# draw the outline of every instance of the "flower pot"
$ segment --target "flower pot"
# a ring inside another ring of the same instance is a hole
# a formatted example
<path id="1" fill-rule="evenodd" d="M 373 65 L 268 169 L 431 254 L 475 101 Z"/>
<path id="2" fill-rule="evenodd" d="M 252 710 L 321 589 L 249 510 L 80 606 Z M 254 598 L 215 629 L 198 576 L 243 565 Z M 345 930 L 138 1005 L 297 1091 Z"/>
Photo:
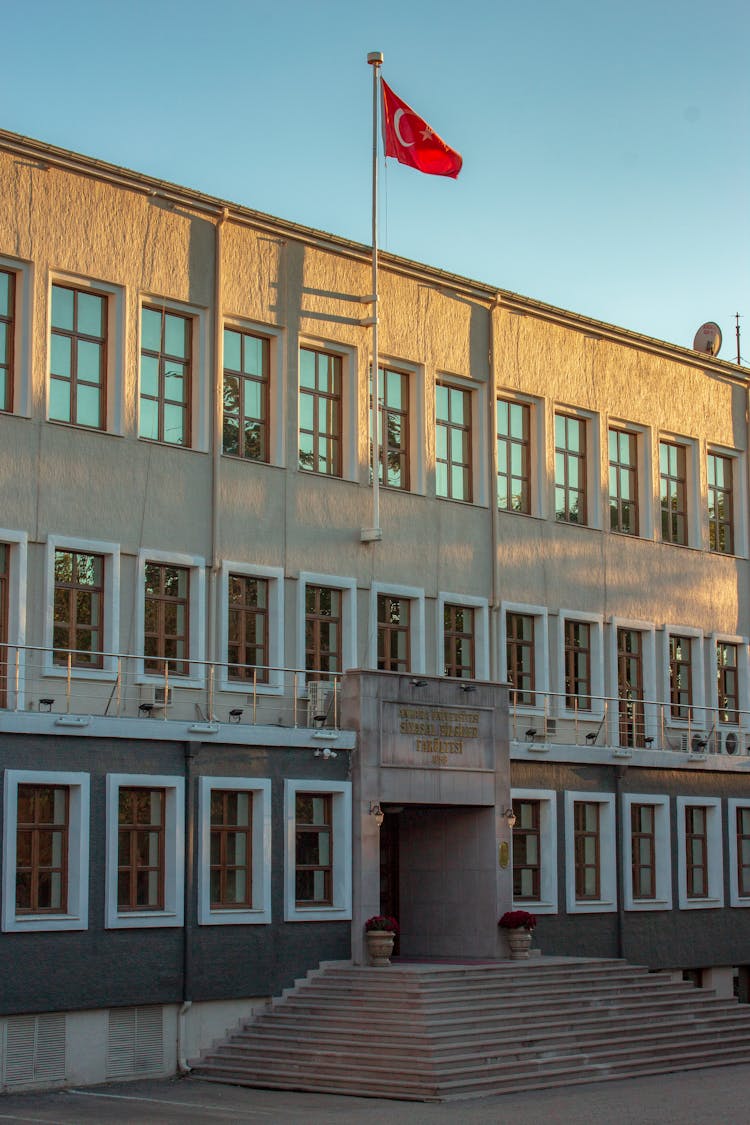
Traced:
<path id="1" fill-rule="evenodd" d="M 516 928 L 507 930 L 507 937 L 510 951 L 510 959 L 528 959 L 530 955 L 530 948 L 532 937 L 532 931 L 522 928 Z"/>
<path id="2" fill-rule="evenodd" d="M 372 930 L 365 933 L 368 956 L 372 966 L 387 966 L 391 964 L 390 957 L 392 953 L 395 939 L 395 933 L 391 931 L 379 930 Z"/>

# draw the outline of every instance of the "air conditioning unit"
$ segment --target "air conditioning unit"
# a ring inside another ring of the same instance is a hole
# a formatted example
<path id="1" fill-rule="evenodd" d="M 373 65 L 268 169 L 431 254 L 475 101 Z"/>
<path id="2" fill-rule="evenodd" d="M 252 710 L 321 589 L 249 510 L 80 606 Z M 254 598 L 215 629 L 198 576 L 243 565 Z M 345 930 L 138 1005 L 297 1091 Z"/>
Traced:
<path id="1" fill-rule="evenodd" d="M 168 687 L 151 684 L 145 684 L 140 686 L 139 695 L 141 704 L 149 705 L 155 710 L 163 709 L 172 705 L 172 688 Z"/>
<path id="2" fill-rule="evenodd" d="M 327 717 L 330 692 L 330 685 L 323 681 L 314 681 L 307 684 L 307 726 L 312 727 L 322 727 Z"/>
<path id="3" fill-rule="evenodd" d="M 732 729 L 716 733 L 716 752 L 730 755 L 734 755 L 741 751 L 741 745 L 739 731 Z"/>
<path id="4" fill-rule="evenodd" d="M 557 730 L 557 722 L 556 718 L 549 718 L 549 716 L 546 720 L 545 729 L 545 737 L 556 734 Z"/>

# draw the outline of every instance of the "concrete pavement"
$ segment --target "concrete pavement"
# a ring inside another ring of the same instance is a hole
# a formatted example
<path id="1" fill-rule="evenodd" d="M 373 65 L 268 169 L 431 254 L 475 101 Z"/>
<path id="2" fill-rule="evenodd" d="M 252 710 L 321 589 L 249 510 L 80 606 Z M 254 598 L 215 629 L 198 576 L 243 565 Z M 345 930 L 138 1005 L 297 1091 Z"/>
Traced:
<path id="1" fill-rule="evenodd" d="M 178 1125 L 349 1125 L 383 1125 L 489 1125 L 512 1121 L 514 1125 L 746 1125 L 750 1122 L 750 1063 L 743 1065 L 684 1072 L 667 1075 L 502 1096 L 475 1101 L 429 1104 L 258 1090 L 175 1079 L 115 1083 L 85 1089 L 3 1096 L 0 1100 L 0 1125 Z"/>

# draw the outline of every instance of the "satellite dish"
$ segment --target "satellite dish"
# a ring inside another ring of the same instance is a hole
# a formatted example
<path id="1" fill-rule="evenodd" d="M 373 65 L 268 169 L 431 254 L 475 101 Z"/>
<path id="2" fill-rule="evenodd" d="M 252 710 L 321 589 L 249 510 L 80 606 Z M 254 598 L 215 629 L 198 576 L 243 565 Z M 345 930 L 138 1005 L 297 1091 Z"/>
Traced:
<path id="1" fill-rule="evenodd" d="M 722 342 L 722 335 L 719 326 L 714 322 L 707 322 L 700 327 L 695 335 L 693 345 L 694 350 L 714 356 L 718 355 Z"/>

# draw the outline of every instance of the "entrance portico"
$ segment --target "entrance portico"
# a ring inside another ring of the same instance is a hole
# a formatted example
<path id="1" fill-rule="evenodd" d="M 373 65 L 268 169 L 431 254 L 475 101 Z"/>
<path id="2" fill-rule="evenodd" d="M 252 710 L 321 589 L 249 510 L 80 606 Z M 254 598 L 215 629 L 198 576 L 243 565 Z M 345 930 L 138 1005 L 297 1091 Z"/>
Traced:
<path id="1" fill-rule="evenodd" d="M 352 955 L 355 963 L 363 963 L 363 924 L 368 917 L 396 905 L 401 930 L 400 953 L 410 957 L 495 957 L 504 955 L 504 944 L 496 923 L 501 912 L 511 906 L 510 830 L 504 812 L 510 805 L 507 690 L 499 685 L 358 670 L 346 674 L 342 690 L 342 725 L 358 733 L 352 768 L 353 806 L 353 894 Z M 371 809 L 378 804 L 389 821 L 382 873 L 380 830 Z"/>

